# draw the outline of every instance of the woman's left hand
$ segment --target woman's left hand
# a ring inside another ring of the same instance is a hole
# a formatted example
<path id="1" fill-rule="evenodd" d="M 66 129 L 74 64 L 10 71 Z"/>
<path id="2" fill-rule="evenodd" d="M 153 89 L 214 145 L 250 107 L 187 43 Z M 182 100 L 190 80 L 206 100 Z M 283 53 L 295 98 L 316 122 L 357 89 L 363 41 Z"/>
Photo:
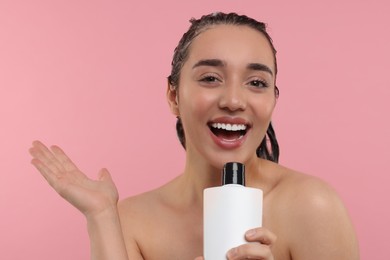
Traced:
<path id="1" fill-rule="evenodd" d="M 272 245 L 276 242 L 276 235 L 272 233 L 272 232 L 265 228 L 261 227 L 262 228 L 258 228 L 252 229 L 246 232 L 245 237 L 247 241 L 252 243 L 243 244 L 228 251 L 227 256 L 228 260 L 248 259 L 252 259 L 273 260 L 274 258 L 271 249 Z"/>
<path id="2" fill-rule="evenodd" d="M 233 248 L 227 252 L 227 259 L 231 260 L 248 259 L 275 260 L 271 251 L 272 245 L 276 242 L 276 235 L 264 227 L 257 228 L 253 229 L 246 232 L 245 237 L 247 241 L 252 243 L 243 244 L 237 247 Z M 195 260 L 205 260 L 200 256 L 195 258 Z"/>

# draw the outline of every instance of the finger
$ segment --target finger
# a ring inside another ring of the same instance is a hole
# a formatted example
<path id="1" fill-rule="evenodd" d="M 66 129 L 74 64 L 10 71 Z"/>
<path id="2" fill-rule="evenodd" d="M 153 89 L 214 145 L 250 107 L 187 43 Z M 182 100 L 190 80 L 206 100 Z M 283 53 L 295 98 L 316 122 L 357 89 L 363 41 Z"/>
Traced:
<path id="1" fill-rule="evenodd" d="M 276 235 L 267 229 L 260 227 L 262 228 L 258 228 L 252 229 L 246 232 L 245 236 L 248 242 L 259 242 L 262 244 L 268 245 L 272 245 L 276 240 L 277 239 Z"/>
<path id="2" fill-rule="evenodd" d="M 41 143 L 37 141 L 33 142 L 33 147 L 30 148 L 29 151 L 32 156 L 40 161 L 48 167 L 51 171 L 52 172 L 57 175 L 60 174 L 60 171 L 62 167 L 60 166 L 58 161 L 50 151 Z"/>
<path id="3" fill-rule="evenodd" d="M 51 145 L 51 150 L 58 160 L 62 165 L 66 171 L 72 172 L 73 171 L 77 171 L 78 169 L 77 167 L 65 153 L 61 148 L 55 145 L 53 145 L 52 147 Z"/>
<path id="4" fill-rule="evenodd" d="M 34 159 L 31 160 L 31 162 L 38 170 L 41 174 L 46 180 L 53 188 L 57 180 L 57 176 L 46 166 L 39 160 L 34 158 Z"/>
<path id="5" fill-rule="evenodd" d="M 36 150 L 41 152 L 43 154 L 49 158 L 53 158 L 54 156 L 52 152 L 41 142 L 37 140 L 32 142 L 32 148 Z"/>
<path id="6" fill-rule="evenodd" d="M 111 176 L 109 172 L 106 168 L 104 168 L 99 171 L 98 178 L 100 181 L 104 181 L 108 182 L 113 183 L 113 181 Z"/>
<path id="7" fill-rule="evenodd" d="M 193 260 L 203 260 L 205 259 L 201 256 L 197 257 Z"/>
<path id="8" fill-rule="evenodd" d="M 250 259 L 254 259 L 269 260 L 273 259 L 272 253 L 270 247 L 267 245 L 262 244 L 258 243 L 248 243 L 243 245 L 242 245 L 232 249 L 228 251 L 227 256 L 228 260 Z"/>

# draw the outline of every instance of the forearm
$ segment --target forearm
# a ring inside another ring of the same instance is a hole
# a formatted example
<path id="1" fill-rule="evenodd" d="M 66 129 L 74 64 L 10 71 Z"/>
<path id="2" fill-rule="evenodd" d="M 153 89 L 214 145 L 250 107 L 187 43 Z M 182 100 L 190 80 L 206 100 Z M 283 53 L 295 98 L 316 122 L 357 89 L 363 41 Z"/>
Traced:
<path id="1" fill-rule="evenodd" d="M 100 213 L 98 216 L 91 216 L 87 217 L 87 221 L 88 231 L 90 239 L 91 253 L 91 259 L 94 260 L 128 260 L 128 258 L 125 245 L 119 217 L 117 209 L 113 208 Z"/>

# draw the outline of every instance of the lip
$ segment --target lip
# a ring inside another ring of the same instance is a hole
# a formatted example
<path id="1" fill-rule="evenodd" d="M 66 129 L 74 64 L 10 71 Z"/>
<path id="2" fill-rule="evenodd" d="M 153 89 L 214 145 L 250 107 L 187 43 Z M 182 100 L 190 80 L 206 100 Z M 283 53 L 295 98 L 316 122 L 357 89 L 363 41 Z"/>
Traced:
<path id="1" fill-rule="evenodd" d="M 212 139 L 220 148 L 228 150 L 233 149 L 235 149 L 241 146 L 245 141 L 251 128 L 251 124 L 246 120 L 242 118 L 236 117 L 218 117 L 208 122 L 209 133 Z M 217 136 L 211 131 L 210 126 L 212 123 L 216 123 L 235 124 L 243 124 L 247 127 L 245 135 L 244 135 L 239 138 L 234 140 L 230 140 L 222 138 Z"/>

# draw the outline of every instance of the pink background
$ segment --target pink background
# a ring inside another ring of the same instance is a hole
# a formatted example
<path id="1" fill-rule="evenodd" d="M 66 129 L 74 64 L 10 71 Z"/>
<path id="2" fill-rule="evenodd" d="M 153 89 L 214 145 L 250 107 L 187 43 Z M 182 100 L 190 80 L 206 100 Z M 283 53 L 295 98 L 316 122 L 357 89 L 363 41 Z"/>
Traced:
<path id="1" fill-rule="evenodd" d="M 108 167 L 114 177 L 122 198 L 157 187 L 180 173 L 184 160 L 184 153 L 177 140 L 174 128 L 175 119 L 169 112 L 165 98 L 166 78 L 170 71 L 172 52 L 182 34 L 189 26 L 189 18 L 216 11 L 233 11 L 246 14 L 267 22 L 278 52 L 279 72 L 278 85 L 282 93 L 273 119 L 281 147 L 281 163 L 292 168 L 318 176 L 333 185 L 345 202 L 357 231 L 360 242 L 362 259 L 390 260 L 390 188 L 389 148 L 390 144 L 389 104 L 390 90 L 390 33 L 389 2 L 385 0 L 323 1 L 237 1 L 229 0 L 207 1 L 66 1 L 38 0 L 34 1 L 0 0 L 0 210 L 0 259 L 85 259 L 89 257 L 88 239 L 84 218 L 57 195 L 31 165 L 27 151 L 32 140 L 39 139 L 46 143 L 61 145 L 88 176 L 95 177 L 100 167 Z"/>

